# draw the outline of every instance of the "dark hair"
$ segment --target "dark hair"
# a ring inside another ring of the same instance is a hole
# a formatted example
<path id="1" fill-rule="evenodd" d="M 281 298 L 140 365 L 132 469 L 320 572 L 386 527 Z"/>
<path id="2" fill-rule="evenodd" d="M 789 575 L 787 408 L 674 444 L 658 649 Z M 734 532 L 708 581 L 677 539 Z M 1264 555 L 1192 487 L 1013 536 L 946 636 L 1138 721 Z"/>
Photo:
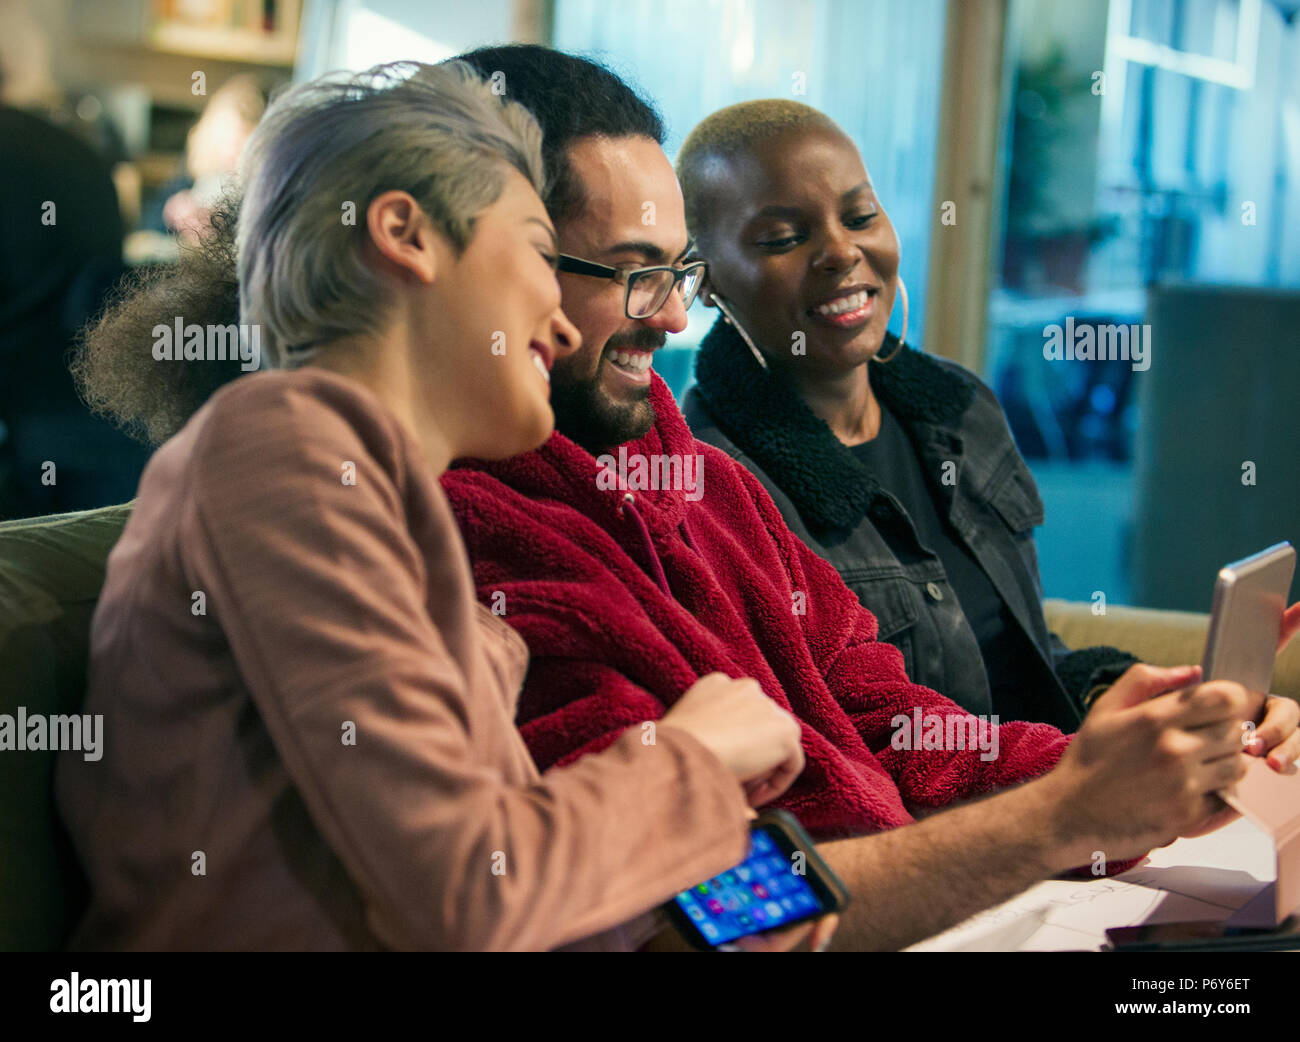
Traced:
<path id="1" fill-rule="evenodd" d="M 172 323 L 178 315 L 202 325 L 234 325 L 240 321 L 235 239 L 239 199 L 233 193 L 227 196 L 211 220 L 211 233 L 197 249 L 186 250 L 174 268 L 126 283 L 100 321 L 85 334 L 72 367 L 81 394 L 93 410 L 114 420 L 139 439 L 158 444 L 175 434 L 218 388 L 242 374 L 240 360 L 192 362 L 182 365 L 159 365 L 152 356 L 153 326 Z M 582 213 L 583 188 L 567 159 L 568 147 L 588 136 L 646 136 L 662 145 L 666 136 L 663 122 L 654 109 L 614 72 L 594 61 L 537 45 L 505 45 L 478 49 L 453 59 L 467 63 L 495 88 L 533 113 L 542 130 L 546 186 L 542 198 L 553 221 L 558 223 Z"/>
<path id="2" fill-rule="evenodd" d="M 480 48 L 457 57 L 472 66 L 497 89 L 532 112 L 543 132 L 543 160 L 548 178 L 543 200 L 552 221 L 559 223 L 580 216 L 584 203 L 583 188 L 568 159 L 568 149 L 574 142 L 592 136 L 645 136 L 662 146 L 667 134 L 662 120 L 652 105 L 610 69 L 592 60 L 538 45 L 518 44 Z"/>
<path id="3" fill-rule="evenodd" d="M 200 325 L 227 325 L 239 322 L 239 297 L 234 248 L 239 198 L 232 193 L 226 195 L 210 214 L 211 231 L 194 247 L 183 248 L 177 263 L 126 279 L 96 323 L 88 327 L 77 348 L 70 370 L 83 398 L 93 411 L 114 420 L 135 439 L 155 446 L 175 434 L 216 390 L 243 373 L 237 351 L 228 361 L 210 360 L 177 365 L 157 363 L 152 354 L 154 326 L 172 323 L 177 315 Z"/>

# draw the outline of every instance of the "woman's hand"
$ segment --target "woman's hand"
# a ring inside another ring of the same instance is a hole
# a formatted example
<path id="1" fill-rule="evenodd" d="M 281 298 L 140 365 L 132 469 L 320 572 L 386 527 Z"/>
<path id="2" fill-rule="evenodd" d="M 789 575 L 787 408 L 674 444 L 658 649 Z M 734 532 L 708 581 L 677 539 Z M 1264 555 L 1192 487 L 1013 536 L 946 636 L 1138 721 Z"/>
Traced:
<path id="1" fill-rule="evenodd" d="M 742 785 L 751 806 L 761 806 L 782 794 L 802 771 L 804 764 L 799 721 L 763 693 L 758 683 L 750 678 L 734 680 L 721 673 L 713 673 L 699 679 L 663 717 L 660 726 L 673 726 L 690 733 L 722 761 Z"/>
<path id="2" fill-rule="evenodd" d="M 1281 773 L 1289 773 L 1300 756 L 1300 732 L 1296 729 L 1300 721 L 1300 705 L 1290 698 L 1269 695 L 1264 704 L 1263 719 L 1257 725 L 1248 726 L 1243 736 L 1243 745 L 1246 753 L 1253 756 L 1266 756 L 1270 767 Z"/>
<path id="3" fill-rule="evenodd" d="M 752 935 L 740 938 L 731 945 L 719 946 L 719 950 L 734 950 L 754 952 L 782 952 L 795 950 L 807 939 L 807 951 L 824 951 L 829 944 L 838 925 L 838 915 L 830 914 L 819 919 L 759 935 Z"/>
<path id="4" fill-rule="evenodd" d="M 1300 632 L 1300 601 L 1284 611 L 1277 651 L 1279 656 L 1295 635 Z"/>
<path id="5" fill-rule="evenodd" d="M 1243 745 L 1247 754 L 1255 756 L 1267 756 L 1267 761 L 1272 768 L 1283 773 L 1291 771 L 1300 758 L 1300 705 L 1290 698 L 1269 695 L 1264 704 L 1263 719 L 1258 721 L 1243 734 Z M 1285 610 L 1276 653 L 1281 654 L 1300 630 L 1300 601 Z"/>
<path id="6" fill-rule="evenodd" d="M 734 942 L 717 946 L 718 951 L 783 952 L 797 949 L 806 939 L 808 951 L 823 951 L 829 944 L 838 925 L 838 915 L 830 914 L 819 919 L 764 934 L 743 937 Z M 649 952 L 697 952 L 674 926 L 666 926 L 640 949 Z"/>

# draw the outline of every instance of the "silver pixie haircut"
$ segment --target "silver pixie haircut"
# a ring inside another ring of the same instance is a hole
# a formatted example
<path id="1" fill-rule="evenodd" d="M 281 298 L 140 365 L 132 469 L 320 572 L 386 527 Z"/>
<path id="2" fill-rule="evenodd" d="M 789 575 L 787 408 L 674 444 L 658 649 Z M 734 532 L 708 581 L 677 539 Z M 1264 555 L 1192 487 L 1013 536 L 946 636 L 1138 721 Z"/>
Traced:
<path id="1" fill-rule="evenodd" d="M 544 182 L 540 128 L 526 108 L 500 97 L 463 61 L 427 65 L 405 62 L 377 66 L 361 74 L 326 77 L 290 88 L 275 98 L 246 146 L 240 165 L 243 198 L 236 232 L 241 322 L 260 325 L 262 342 L 272 367 L 290 367 L 308 359 L 317 345 L 339 337 L 375 332 L 390 294 L 383 278 L 365 258 L 368 205 L 389 189 L 408 191 L 459 253 L 473 236 L 475 217 L 501 196 L 507 165 L 519 171 L 540 192 Z"/>

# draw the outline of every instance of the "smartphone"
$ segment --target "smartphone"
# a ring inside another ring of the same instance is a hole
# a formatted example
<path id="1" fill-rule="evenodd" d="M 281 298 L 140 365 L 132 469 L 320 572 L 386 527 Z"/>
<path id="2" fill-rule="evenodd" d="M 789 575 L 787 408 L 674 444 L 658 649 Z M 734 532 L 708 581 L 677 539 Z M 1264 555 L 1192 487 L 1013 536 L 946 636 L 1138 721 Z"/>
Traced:
<path id="1" fill-rule="evenodd" d="M 664 906 L 673 923 L 693 947 L 710 951 L 745 936 L 764 933 L 842 910 L 849 902 L 849 891 L 817 853 L 815 845 L 794 816 L 780 809 L 763 813 L 752 823 L 749 855 L 738 865 L 677 895 Z"/>
<path id="2" fill-rule="evenodd" d="M 1211 619 L 1203 659 L 1203 681 L 1232 680 L 1253 691 L 1267 693 L 1272 680 L 1279 634 L 1296 563 L 1296 552 L 1289 542 L 1282 542 L 1252 556 L 1225 566 L 1219 573 L 1215 588 Z"/>
<path id="3" fill-rule="evenodd" d="M 1300 949 L 1300 918 L 1294 916 L 1275 928 L 1248 928 L 1227 926 L 1224 922 L 1181 922 L 1143 925 L 1106 929 L 1109 951 L 1157 951 L 1228 950 L 1280 951 Z"/>

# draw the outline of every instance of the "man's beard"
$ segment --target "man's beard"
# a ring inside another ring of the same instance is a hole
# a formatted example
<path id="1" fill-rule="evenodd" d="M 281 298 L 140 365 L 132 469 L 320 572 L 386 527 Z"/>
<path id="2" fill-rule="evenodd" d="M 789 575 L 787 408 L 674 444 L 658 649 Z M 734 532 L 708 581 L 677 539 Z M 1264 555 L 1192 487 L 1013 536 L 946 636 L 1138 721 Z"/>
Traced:
<path id="1" fill-rule="evenodd" d="M 557 430 L 594 455 L 605 449 L 640 438 L 650 430 L 656 419 L 653 406 L 649 400 L 649 386 L 631 402 L 612 402 L 600 385 L 604 366 L 612 364 L 606 354 L 610 349 L 629 348 L 655 351 L 666 343 L 666 335 L 662 331 L 641 328 L 629 334 L 612 337 L 605 345 L 595 374 L 574 379 L 561 361 L 552 369 L 551 404 L 555 414 Z"/>

